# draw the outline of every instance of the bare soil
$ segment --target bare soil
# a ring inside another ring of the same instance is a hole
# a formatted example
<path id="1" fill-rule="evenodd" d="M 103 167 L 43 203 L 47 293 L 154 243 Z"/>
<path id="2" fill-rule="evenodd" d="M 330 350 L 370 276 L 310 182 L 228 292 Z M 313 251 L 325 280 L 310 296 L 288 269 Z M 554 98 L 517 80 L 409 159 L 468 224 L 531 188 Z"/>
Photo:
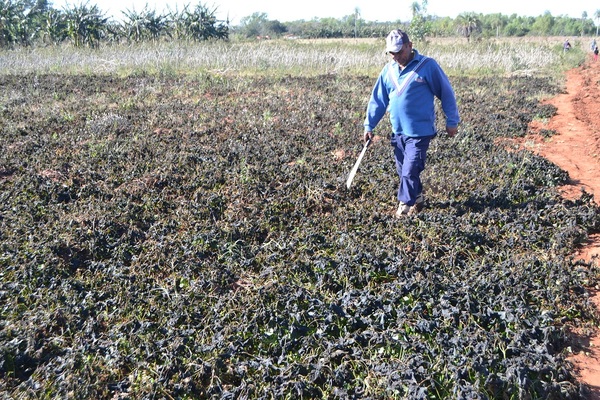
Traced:
<path id="1" fill-rule="evenodd" d="M 585 64 L 566 73 L 565 92 L 544 102 L 557 107 L 557 114 L 548 120 L 536 120 L 530 124 L 531 135 L 526 138 L 523 145 L 538 154 L 548 159 L 568 172 L 571 180 L 570 184 L 560 188 L 563 197 L 571 199 L 579 198 L 583 190 L 594 195 L 594 201 L 600 205 L 600 117 L 599 113 L 600 101 L 600 60 L 594 61 L 591 57 Z M 592 400 L 600 399 L 600 332 L 596 331 L 594 336 L 582 338 L 583 350 L 573 355 L 571 360 L 579 370 L 580 380 L 590 386 Z M 588 262 L 600 263 L 600 234 L 592 234 L 588 245 L 580 250 L 575 256 Z M 593 300 L 600 311 L 600 292 L 596 292 Z M 541 134 L 542 130 L 555 131 L 553 135 L 548 138 Z"/>

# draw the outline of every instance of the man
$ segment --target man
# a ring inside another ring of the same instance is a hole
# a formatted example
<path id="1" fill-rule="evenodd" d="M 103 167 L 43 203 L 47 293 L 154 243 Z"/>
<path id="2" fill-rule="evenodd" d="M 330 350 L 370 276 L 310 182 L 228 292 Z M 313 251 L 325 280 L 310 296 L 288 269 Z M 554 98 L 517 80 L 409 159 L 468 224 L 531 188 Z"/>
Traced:
<path id="1" fill-rule="evenodd" d="M 388 109 L 392 126 L 391 144 L 393 147 L 396 167 L 400 180 L 397 196 L 400 203 L 395 217 L 401 217 L 419 212 L 423 207 L 424 202 L 423 191 L 420 175 L 425 166 L 426 156 L 430 141 L 436 136 L 434 96 L 440 99 L 446 119 L 446 132 L 451 137 L 456 134 L 460 120 L 454 91 L 446 75 L 436 61 L 420 54 L 414 49 L 406 33 L 400 29 L 391 31 L 386 40 L 386 52 L 394 59 L 383 68 L 374 86 L 366 111 L 364 141 L 371 140 L 373 136 L 373 131 Z"/>

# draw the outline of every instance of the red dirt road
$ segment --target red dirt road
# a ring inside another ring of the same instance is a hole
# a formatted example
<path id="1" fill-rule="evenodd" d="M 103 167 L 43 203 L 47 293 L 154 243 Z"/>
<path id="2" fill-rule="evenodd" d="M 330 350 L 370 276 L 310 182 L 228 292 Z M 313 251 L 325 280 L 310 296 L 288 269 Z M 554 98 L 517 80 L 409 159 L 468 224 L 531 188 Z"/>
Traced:
<path id="1" fill-rule="evenodd" d="M 579 198 L 582 188 L 587 192 L 593 194 L 596 205 L 600 203 L 600 60 L 595 61 L 591 58 L 583 65 L 567 72 L 565 92 L 545 102 L 557 106 L 557 114 L 548 121 L 533 121 L 529 128 L 533 134 L 527 137 L 523 146 L 546 158 L 568 172 L 572 183 L 559 189 L 565 198 Z M 600 331 L 593 337 L 587 338 L 586 351 L 577 354 L 570 358 L 579 371 L 581 381 L 589 386 L 592 392 L 590 400 L 600 400 Z M 579 251 L 575 257 L 600 265 L 600 234 L 594 234 L 587 246 Z M 542 129 L 551 130 L 557 132 L 549 139 L 545 139 L 540 135 L 534 134 Z M 593 298 L 600 312 L 600 293 Z"/>

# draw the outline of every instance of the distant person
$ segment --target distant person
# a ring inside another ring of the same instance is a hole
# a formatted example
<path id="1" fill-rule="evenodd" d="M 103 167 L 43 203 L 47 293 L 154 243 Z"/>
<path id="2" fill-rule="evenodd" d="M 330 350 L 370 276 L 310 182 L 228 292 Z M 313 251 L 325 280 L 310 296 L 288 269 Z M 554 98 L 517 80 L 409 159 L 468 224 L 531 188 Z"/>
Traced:
<path id="1" fill-rule="evenodd" d="M 593 53 L 594 55 L 594 61 L 597 61 L 598 60 L 598 56 L 599 52 L 598 46 L 597 45 L 594 49 Z"/>
<path id="2" fill-rule="evenodd" d="M 595 38 L 593 39 L 592 40 L 590 44 L 590 48 L 593 53 L 597 46 L 597 44 Z"/>
<path id="3" fill-rule="evenodd" d="M 404 216 L 418 213 L 424 206 L 423 188 L 420 176 L 425 167 L 426 155 L 431 140 L 436 136 L 434 98 L 440 99 L 443 111 L 446 117 L 446 133 L 451 137 L 456 134 L 460 119 L 454 91 L 445 73 L 434 59 L 422 55 L 412 47 L 412 43 L 405 32 L 398 29 L 390 32 L 386 39 L 386 52 L 393 58 L 382 69 L 372 91 L 367 107 L 364 125 L 364 141 L 373 139 L 373 131 L 388 110 L 392 127 L 391 144 L 393 149 L 397 173 L 400 179 L 397 195 L 399 206 L 395 216 L 399 218 Z"/>
<path id="4" fill-rule="evenodd" d="M 569 39 L 565 39 L 565 41 L 563 45 L 563 48 L 564 52 L 565 52 L 571 49 L 571 45 L 569 41 Z"/>

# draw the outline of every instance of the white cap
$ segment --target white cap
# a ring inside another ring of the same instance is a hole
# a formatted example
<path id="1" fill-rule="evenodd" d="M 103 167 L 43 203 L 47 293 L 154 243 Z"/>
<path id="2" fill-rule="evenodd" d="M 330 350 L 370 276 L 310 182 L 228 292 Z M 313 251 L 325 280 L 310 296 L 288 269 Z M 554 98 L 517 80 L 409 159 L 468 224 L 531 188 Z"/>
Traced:
<path id="1" fill-rule="evenodd" d="M 386 52 L 393 52 L 395 53 L 400 51 L 404 43 L 410 42 L 409 41 L 408 35 L 403 31 L 399 29 L 395 29 L 397 30 L 392 30 L 389 34 L 386 39 Z"/>

